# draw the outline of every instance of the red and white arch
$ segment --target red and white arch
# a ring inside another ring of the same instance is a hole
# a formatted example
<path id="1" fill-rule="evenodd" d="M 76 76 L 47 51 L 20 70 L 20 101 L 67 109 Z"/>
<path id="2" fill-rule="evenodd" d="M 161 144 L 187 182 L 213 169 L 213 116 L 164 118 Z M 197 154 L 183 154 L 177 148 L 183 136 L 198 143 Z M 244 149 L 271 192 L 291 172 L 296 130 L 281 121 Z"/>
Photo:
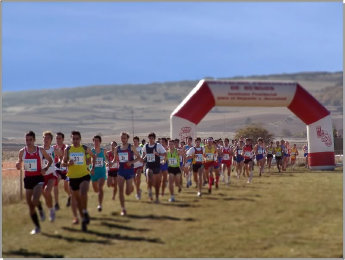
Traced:
<path id="1" fill-rule="evenodd" d="M 178 138 L 182 139 L 188 136 L 196 137 L 196 126 L 214 106 L 250 106 L 281 107 L 285 106 L 289 109 L 307 125 L 307 134 L 309 153 L 309 164 L 312 169 L 334 169 L 335 165 L 334 146 L 332 127 L 332 123 L 329 111 L 301 86 L 296 82 L 252 81 L 206 80 L 201 80 L 196 86 L 173 112 L 170 117 L 171 126 L 170 133 L 171 138 Z"/>

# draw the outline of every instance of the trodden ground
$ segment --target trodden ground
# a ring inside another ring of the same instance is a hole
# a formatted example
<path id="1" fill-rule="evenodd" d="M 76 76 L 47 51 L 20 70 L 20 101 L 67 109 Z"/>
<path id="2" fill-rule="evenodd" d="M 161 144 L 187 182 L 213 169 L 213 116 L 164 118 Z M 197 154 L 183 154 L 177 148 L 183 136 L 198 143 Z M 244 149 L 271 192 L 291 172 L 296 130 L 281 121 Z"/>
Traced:
<path id="1" fill-rule="evenodd" d="M 120 216 L 120 208 L 118 198 L 111 200 L 111 190 L 105 187 L 105 199 L 102 213 L 97 211 L 97 195 L 90 190 L 88 203 L 91 220 L 88 233 L 81 232 L 81 228 L 72 224 L 72 215 L 70 209 L 65 207 L 66 197 L 61 186 L 60 192 L 61 208 L 54 223 L 47 221 L 41 223 L 42 233 L 34 236 L 28 234 L 33 227 L 25 201 L 3 204 L 2 257 L 111 257 L 115 258 L 134 257 L 191 257 L 226 258 L 243 257 L 250 258 L 269 257 L 273 258 L 308 257 L 343 258 L 343 222 L 342 218 L 343 208 L 342 194 L 343 180 L 342 167 L 332 172 L 312 172 L 298 167 L 294 172 L 289 171 L 282 174 L 274 173 L 261 177 L 257 177 L 257 170 L 252 184 L 246 184 L 246 180 L 233 178 L 229 188 L 222 182 L 219 189 L 198 199 L 194 186 L 188 189 L 184 187 L 182 192 L 176 196 L 177 201 L 169 204 L 167 195 L 161 198 L 161 204 L 155 204 L 147 200 L 146 187 L 142 181 L 143 197 L 141 201 L 137 201 L 133 194 L 126 198 L 128 216 Z M 11 181 L 3 176 L 3 188 Z M 205 186 L 203 191 L 207 192 Z"/>

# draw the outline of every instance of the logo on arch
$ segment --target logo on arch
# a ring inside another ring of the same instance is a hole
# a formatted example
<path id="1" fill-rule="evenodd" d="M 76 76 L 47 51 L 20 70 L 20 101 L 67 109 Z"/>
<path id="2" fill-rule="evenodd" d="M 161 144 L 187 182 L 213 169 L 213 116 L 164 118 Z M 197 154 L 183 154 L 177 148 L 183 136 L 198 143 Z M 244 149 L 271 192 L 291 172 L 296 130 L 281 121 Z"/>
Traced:
<path id="1" fill-rule="evenodd" d="M 321 126 L 317 126 L 316 128 L 317 138 L 321 139 L 321 141 L 325 143 L 326 146 L 330 147 L 332 144 L 332 140 L 331 136 L 327 131 L 322 129 Z"/>
<path id="2" fill-rule="evenodd" d="M 181 140 L 182 140 L 189 136 L 191 132 L 192 128 L 190 127 L 181 127 L 181 129 L 179 133 L 179 136 Z"/>

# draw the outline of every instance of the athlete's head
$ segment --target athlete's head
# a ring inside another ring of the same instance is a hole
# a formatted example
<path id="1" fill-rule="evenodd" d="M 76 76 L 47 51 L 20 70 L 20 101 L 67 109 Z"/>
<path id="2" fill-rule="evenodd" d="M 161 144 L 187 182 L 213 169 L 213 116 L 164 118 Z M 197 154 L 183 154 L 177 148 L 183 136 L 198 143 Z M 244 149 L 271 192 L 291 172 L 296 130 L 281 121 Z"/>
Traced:
<path id="1" fill-rule="evenodd" d="M 257 140 L 257 141 L 261 146 L 263 143 L 263 138 L 259 137 Z"/>
<path id="2" fill-rule="evenodd" d="M 142 144 L 143 146 L 146 142 L 145 138 L 144 140 L 143 138 L 141 142 Z"/>
<path id="3" fill-rule="evenodd" d="M 93 142 L 95 147 L 99 147 L 102 141 L 101 136 L 99 135 L 95 135 L 93 138 Z"/>
<path id="4" fill-rule="evenodd" d="M 282 146 L 283 145 L 285 144 L 285 140 L 281 139 L 283 140 L 280 141 Z"/>
<path id="5" fill-rule="evenodd" d="M 117 142 L 116 141 L 112 141 L 111 144 L 112 149 L 116 148 L 117 144 Z"/>
<path id="6" fill-rule="evenodd" d="M 175 142 L 175 147 L 179 147 L 180 140 L 177 138 L 173 141 Z"/>
<path id="7" fill-rule="evenodd" d="M 229 139 L 227 138 L 225 138 L 224 141 L 225 146 L 228 146 L 229 144 Z"/>
<path id="8" fill-rule="evenodd" d="M 138 146 L 139 144 L 139 138 L 140 137 L 136 136 L 133 138 L 133 142 L 135 146 Z"/>
<path id="9" fill-rule="evenodd" d="M 161 143 L 165 148 L 168 144 L 168 142 L 167 138 L 161 138 Z"/>
<path id="10" fill-rule="evenodd" d="M 120 136 L 120 138 L 123 144 L 126 144 L 128 141 L 129 137 L 130 137 L 128 133 L 124 132 L 122 132 Z"/>
<path id="11" fill-rule="evenodd" d="M 193 140 L 191 136 L 190 135 L 187 139 L 187 143 L 190 147 L 192 144 L 192 142 Z"/>
<path id="12" fill-rule="evenodd" d="M 64 134 L 61 132 L 57 132 L 55 137 L 56 139 L 56 143 L 59 145 L 63 144 L 64 138 Z"/>
<path id="13" fill-rule="evenodd" d="M 153 132 L 152 132 L 148 134 L 149 143 L 152 144 L 154 144 L 156 137 L 155 133 Z"/>
<path id="14" fill-rule="evenodd" d="M 250 145 L 251 143 L 251 139 L 250 138 L 246 138 L 245 141 L 246 141 L 246 145 Z"/>
<path id="15" fill-rule="evenodd" d="M 280 144 L 279 140 L 277 140 L 276 143 L 277 146 L 281 145 Z"/>
<path id="16" fill-rule="evenodd" d="M 183 141 L 181 141 L 181 146 L 182 148 L 185 144 L 185 142 Z"/>
<path id="17" fill-rule="evenodd" d="M 207 140 L 207 142 L 208 146 L 212 146 L 213 144 L 213 137 L 209 137 Z"/>
<path id="18" fill-rule="evenodd" d="M 43 139 L 44 145 L 51 145 L 53 139 L 53 135 L 51 131 L 47 131 L 43 132 Z"/>
<path id="19" fill-rule="evenodd" d="M 71 133 L 71 137 L 73 145 L 75 146 L 79 146 L 80 144 L 81 139 L 81 135 L 79 131 L 77 131 L 73 130 Z"/>
<path id="20" fill-rule="evenodd" d="M 35 133 L 32 131 L 30 131 L 26 133 L 25 136 L 26 140 L 26 144 L 27 146 L 31 146 L 34 145 L 35 139 Z"/>
<path id="21" fill-rule="evenodd" d="M 174 140 L 169 140 L 168 145 L 169 145 L 169 149 L 172 150 L 175 148 L 175 144 Z"/>

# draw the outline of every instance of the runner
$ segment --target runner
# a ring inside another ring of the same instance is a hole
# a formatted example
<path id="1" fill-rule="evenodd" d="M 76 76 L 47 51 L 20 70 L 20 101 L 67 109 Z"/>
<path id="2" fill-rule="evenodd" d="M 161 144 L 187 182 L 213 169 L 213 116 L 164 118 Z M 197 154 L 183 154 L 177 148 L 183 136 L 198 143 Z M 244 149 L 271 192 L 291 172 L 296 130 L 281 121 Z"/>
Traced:
<path id="1" fill-rule="evenodd" d="M 244 158 L 242 154 L 243 150 L 244 144 L 243 140 L 240 140 L 238 145 L 235 147 L 235 151 L 234 152 L 236 156 L 236 161 L 237 165 L 236 169 L 237 175 L 238 180 L 241 176 L 243 171 L 243 175 L 245 178 L 244 165 Z"/>
<path id="2" fill-rule="evenodd" d="M 221 153 L 223 154 L 222 159 L 222 166 L 223 170 L 222 171 L 225 177 L 225 169 L 227 172 L 227 178 L 228 176 L 226 183 L 228 185 L 230 185 L 231 169 L 232 162 L 232 158 L 234 154 L 232 149 L 230 145 L 229 144 L 229 140 L 230 139 L 226 138 L 224 140 L 224 145 L 222 148 Z"/>
<path id="3" fill-rule="evenodd" d="M 64 190 L 66 193 L 68 197 L 66 205 L 68 208 L 71 204 L 71 192 L 69 187 L 69 183 L 66 175 L 67 171 L 66 167 L 61 167 L 64 151 L 66 147 L 64 143 L 64 134 L 61 132 L 57 132 L 55 138 L 56 139 L 56 143 L 54 147 L 56 151 L 54 161 L 56 167 L 56 171 L 58 178 L 58 184 L 62 178 L 63 182 L 64 180 Z M 59 210 L 60 209 L 58 197 L 59 193 L 59 188 L 58 190 L 59 185 L 55 185 L 54 188 L 55 206 L 55 210 Z"/>
<path id="4" fill-rule="evenodd" d="M 87 209 L 87 202 L 90 178 L 90 174 L 87 168 L 87 160 L 86 155 L 88 154 L 92 159 L 92 164 L 91 175 L 93 175 L 95 167 L 96 159 L 90 148 L 86 146 L 81 144 L 81 135 L 79 131 L 72 131 L 71 134 L 72 144 L 65 149 L 64 153 L 63 162 L 63 166 L 68 166 L 67 175 L 69 178 L 70 185 L 72 192 L 72 203 L 75 202 L 80 214 L 82 217 L 82 221 L 81 226 L 83 231 L 86 232 L 87 230 L 87 226 L 90 222 L 90 218 Z"/>
<path id="5" fill-rule="evenodd" d="M 136 199 L 139 200 L 141 199 L 142 190 L 140 188 L 141 179 L 141 175 L 143 171 L 143 162 L 141 161 L 142 153 L 142 146 L 139 146 L 139 137 L 137 136 L 136 135 L 133 139 L 134 146 L 140 156 L 140 160 L 134 163 L 135 180 L 136 194 Z"/>
<path id="6" fill-rule="evenodd" d="M 115 150 L 115 158 L 118 158 L 119 163 L 118 178 L 119 197 L 121 206 L 121 216 L 125 216 L 127 213 L 125 206 L 124 190 L 124 186 L 126 182 L 126 188 L 125 192 L 128 197 L 134 190 L 133 184 L 133 180 L 135 176 L 134 167 L 134 163 L 140 160 L 140 156 L 135 147 L 128 143 L 129 138 L 129 134 L 125 132 L 121 132 L 121 145 L 117 146 Z M 134 160 L 134 156 L 136 157 Z"/>
<path id="7" fill-rule="evenodd" d="M 161 195 L 164 196 L 165 192 L 165 189 L 167 185 L 168 179 L 168 162 L 166 161 L 166 157 L 161 155 L 160 158 L 160 171 L 162 175 L 162 191 Z M 161 138 L 161 143 L 164 149 L 167 150 L 168 148 L 167 138 Z"/>
<path id="8" fill-rule="evenodd" d="M 169 202 L 175 202 L 174 189 L 174 184 L 178 187 L 180 187 L 180 179 L 181 175 L 180 164 L 180 156 L 179 158 L 180 153 L 183 154 L 183 150 L 179 152 L 175 147 L 175 144 L 173 140 L 169 140 L 169 149 L 166 154 L 166 159 L 168 163 L 169 182 L 169 186 L 170 196 Z"/>
<path id="9" fill-rule="evenodd" d="M 192 186 L 192 179 L 191 181 L 192 174 L 191 167 L 192 159 L 186 159 L 186 151 L 190 149 L 193 146 L 192 143 L 193 140 L 192 137 L 188 137 L 187 140 L 187 144 L 183 146 L 183 149 L 182 149 L 184 152 L 183 157 L 184 161 L 184 165 L 183 169 L 184 173 L 184 177 L 186 177 L 186 183 L 187 181 L 186 187 L 188 188 Z"/>
<path id="10" fill-rule="evenodd" d="M 237 148 L 238 140 L 236 139 L 232 139 L 230 147 L 231 147 L 231 151 L 233 152 L 232 164 L 233 166 L 231 171 L 233 172 L 236 168 L 237 170 L 237 162 L 236 153 L 234 152 L 235 148 L 236 146 Z"/>
<path id="11" fill-rule="evenodd" d="M 91 177 L 92 185 L 94 192 L 98 194 L 98 204 L 97 209 L 100 213 L 102 210 L 102 205 L 104 194 L 103 188 L 106 180 L 107 179 L 106 172 L 106 165 L 105 165 L 107 153 L 108 151 L 105 149 L 100 147 L 101 145 L 102 140 L 100 135 L 97 135 L 93 137 L 94 148 L 91 150 L 94 155 L 96 159 L 94 173 Z"/>
<path id="12" fill-rule="evenodd" d="M 288 156 L 288 152 L 286 144 L 284 140 L 282 138 L 280 145 L 281 143 L 282 153 L 282 170 L 285 171 L 286 171 Z"/>
<path id="13" fill-rule="evenodd" d="M 263 138 L 259 137 L 257 140 L 257 144 L 254 147 L 254 151 L 256 158 L 257 164 L 259 167 L 259 176 L 262 176 L 263 172 L 264 174 L 265 158 L 265 147 L 263 142 Z"/>
<path id="14" fill-rule="evenodd" d="M 56 185 L 58 180 L 57 174 L 56 173 L 54 164 L 51 164 L 44 176 L 43 194 L 49 213 L 49 219 L 52 223 L 55 219 L 55 208 L 53 205 L 53 198 L 52 193 L 54 185 Z M 50 131 L 46 131 L 44 132 L 43 133 L 43 142 L 44 144 L 42 148 L 46 151 L 50 158 L 55 158 L 55 154 L 58 153 L 56 149 L 51 144 L 53 139 L 53 135 Z M 49 163 L 49 161 L 44 155 L 43 160 L 43 166 L 41 167 L 46 167 Z"/>
<path id="15" fill-rule="evenodd" d="M 203 178 L 204 165 L 203 164 L 204 150 L 205 149 L 200 146 L 201 142 L 201 138 L 197 137 L 195 140 L 195 147 L 191 147 L 187 152 L 187 159 L 193 158 L 192 159 L 192 166 L 193 170 L 194 180 L 197 185 L 198 190 L 197 195 L 200 198 L 202 194 Z"/>
<path id="16" fill-rule="evenodd" d="M 273 141 L 270 141 L 269 147 L 268 145 L 266 148 L 267 154 L 266 158 L 267 158 L 268 171 L 270 172 L 273 156 L 274 147 L 273 146 Z"/>
<path id="17" fill-rule="evenodd" d="M 151 132 L 148 136 L 149 141 L 143 148 L 143 158 L 146 164 L 145 167 L 145 174 L 148 186 L 148 191 L 149 199 L 151 200 L 153 199 L 152 194 L 152 185 L 155 189 L 155 196 L 156 198 L 155 203 L 159 203 L 159 192 L 162 176 L 160 172 L 160 156 L 166 156 L 166 151 L 163 146 L 155 141 L 156 137 L 155 133 Z"/>
<path id="18" fill-rule="evenodd" d="M 216 179 L 215 184 L 216 189 L 218 189 L 219 179 L 221 174 L 220 169 L 221 171 L 221 163 L 223 155 L 222 152 L 222 145 L 223 143 L 221 139 L 217 140 L 215 140 L 214 143 L 217 152 L 215 156 L 214 157 L 214 170 Z"/>
<path id="19" fill-rule="evenodd" d="M 306 144 L 303 146 L 303 150 L 305 159 L 305 168 L 309 168 L 308 155 L 308 144 Z"/>
<path id="20" fill-rule="evenodd" d="M 107 167 L 108 165 L 108 171 L 107 186 L 109 187 L 113 187 L 112 200 L 115 200 L 116 195 L 117 191 L 117 176 L 119 167 L 119 163 L 118 160 L 113 161 L 115 157 L 114 154 L 115 148 L 116 150 L 117 145 L 116 141 L 112 141 L 111 144 L 111 150 L 107 152 L 107 156 L 108 162 Z"/>
<path id="21" fill-rule="evenodd" d="M 204 164 L 206 175 L 207 180 L 208 178 L 208 193 L 211 193 L 212 191 L 212 186 L 214 183 L 214 179 L 213 174 L 215 163 L 214 157 L 217 156 L 217 149 L 214 144 L 213 142 L 213 138 L 211 137 L 210 136 L 207 140 L 207 145 L 204 147 L 205 151 L 205 160 Z"/>
<path id="22" fill-rule="evenodd" d="M 51 165 L 53 161 L 51 157 L 47 154 L 45 150 L 35 145 L 35 134 L 32 130 L 25 134 L 26 142 L 26 146 L 19 151 L 18 160 L 16 164 L 17 171 L 21 169 L 24 163 L 24 185 L 26 196 L 26 201 L 29 208 L 30 217 L 35 225 L 35 227 L 30 234 L 36 234 L 40 233 L 40 225 L 38 217 L 36 212 L 35 207 L 39 207 L 39 200 L 42 193 L 42 189 L 44 182 L 44 175 Z M 49 163 L 44 168 L 42 163 L 43 155 Z M 42 209 L 40 213 L 43 213 Z M 42 221 L 45 219 L 41 219 Z"/>
<path id="23" fill-rule="evenodd" d="M 292 170 L 294 170 L 296 159 L 296 158 L 299 154 L 298 151 L 297 146 L 295 143 L 291 149 L 291 166 Z"/>
<path id="24" fill-rule="evenodd" d="M 276 163 L 279 173 L 281 172 L 282 162 L 282 148 L 279 141 L 276 141 L 276 147 L 274 148 L 274 152 Z"/>
<path id="25" fill-rule="evenodd" d="M 252 145 L 252 141 L 250 138 L 246 138 L 246 143 L 244 147 L 243 148 L 242 155 L 244 158 L 244 168 L 246 175 L 248 178 L 247 184 L 252 182 L 253 175 L 253 171 L 254 161 L 253 163 L 254 150 Z"/>

